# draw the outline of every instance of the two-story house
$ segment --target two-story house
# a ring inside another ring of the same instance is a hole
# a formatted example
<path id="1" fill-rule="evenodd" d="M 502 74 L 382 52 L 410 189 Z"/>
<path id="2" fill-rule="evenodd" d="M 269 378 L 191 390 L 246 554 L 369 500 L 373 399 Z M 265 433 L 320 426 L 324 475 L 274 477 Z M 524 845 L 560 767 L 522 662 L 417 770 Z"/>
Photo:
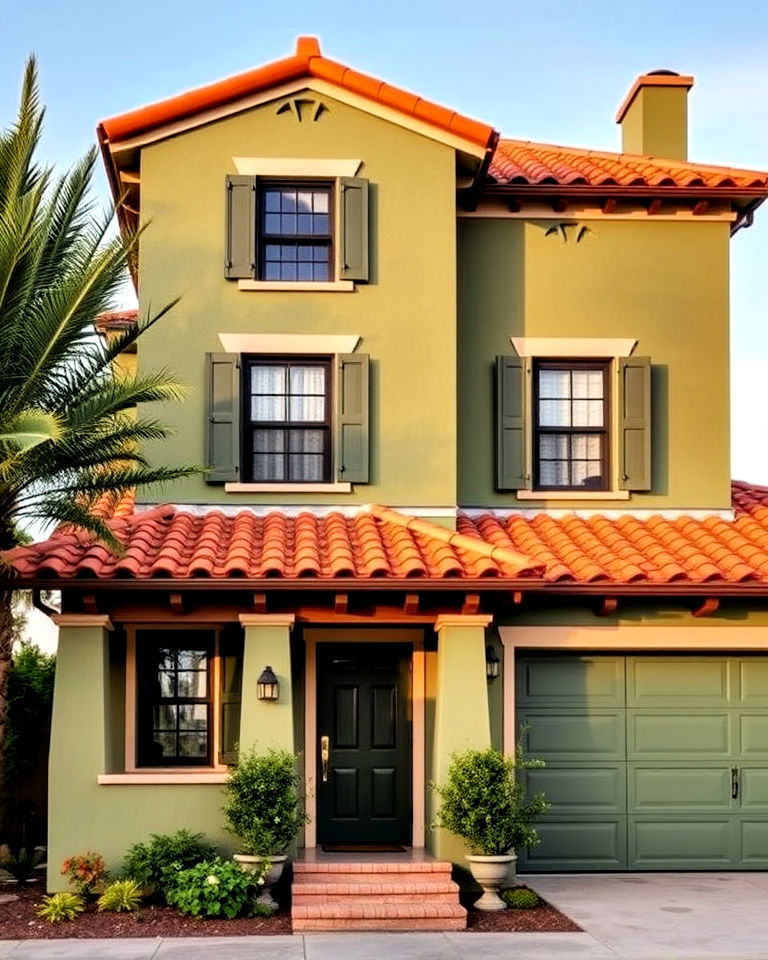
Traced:
<path id="1" fill-rule="evenodd" d="M 139 341 L 136 362 L 168 366 L 191 387 L 187 401 L 162 411 L 176 435 L 147 453 L 156 461 L 204 463 L 207 473 L 112 506 L 110 523 L 127 547 L 121 558 L 71 531 L 11 552 L 18 583 L 63 591 L 50 769 L 50 886 L 62 858 L 87 846 L 117 863 L 130 843 L 186 825 L 222 841 L 221 785 L 237 748 L 285 746 L 301 754 L 310 819 L 301 846 L 399 844 L 458 861 L 463 849 L 435 828 L 429 780 L 443 780 L 453 751 L 492 744 L 511 752 L 522 724 L 529 752 L 548 761 L 529 778 L 553 803 L 524 865 L 530 870 L 751 869 L 768 867 L 768 491 L 730 482 L 728 244 L 768 194 L 768 174 L 693 163 L 687 159 L 687 96 L 694 79 L 664 70 L 637 78 L 619 111 L 622 152 L 611 153 L 503 139 L 495 129 L 327 59 L 313 38 L 301 38 L 290 58 L 100 123 L 98 137 L 123 225 L 145 225 L 136 274 L 140 314 L 181 294 L 179 305 Z M 272 672 L 279 684 L 276 700 L 263 686 Z M 133 322 L 125 313 L 100 324 Z"/>

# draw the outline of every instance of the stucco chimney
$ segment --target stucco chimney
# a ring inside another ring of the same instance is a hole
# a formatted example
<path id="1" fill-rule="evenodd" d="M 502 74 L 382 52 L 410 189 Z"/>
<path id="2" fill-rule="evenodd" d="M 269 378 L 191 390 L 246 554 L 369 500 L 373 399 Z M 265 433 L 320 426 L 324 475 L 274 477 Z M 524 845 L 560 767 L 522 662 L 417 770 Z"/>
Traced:
<path id="1" fill-rule="evenodd" d="M 618 111 L 616 118 L 622 129 L 622 152 L 687 160 L 687 95 L 694 82 L 693 76 L 683 76 L 669 70 L 656 70 L 638 77 L 635 81 Z"/>

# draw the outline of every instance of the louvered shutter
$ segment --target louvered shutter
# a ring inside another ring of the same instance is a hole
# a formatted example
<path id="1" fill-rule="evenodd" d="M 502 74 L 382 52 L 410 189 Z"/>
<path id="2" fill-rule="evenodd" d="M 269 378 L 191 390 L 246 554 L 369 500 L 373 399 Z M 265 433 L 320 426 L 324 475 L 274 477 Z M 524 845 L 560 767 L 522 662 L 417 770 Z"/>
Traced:
<path id="1" fill-rule="evenodd" d="M 256 274 L 256 178 L 251 176 L 227 175 L 226 180 L 226 194 L 225 277 L 229 279 L 239 279 L 254 278 Z"/>
<path id="2" fill-rule="evenodd" d="M 527 455 L 526 394 L 530 387 L 526 373 L 525 358 L 514 356 L 497 356 L 496 361 L 496 489 L 502 490 L 530 489 L 530 479 L 527 469 Z"/>
<path id="3" fill-rule="evenodd" d="M 241 632 L 235 629 L 225 629 L 220 636 L 219 645 L 220 667 L 219 677 L 220 693 L 220 743 L 219 756 L 222 763 L 232 764 L 236 762 L 240 727 L 242 688 L 243 641 Z"/>
<path id="4" fill-rule="evenodd" d="M 336 471 L 338 481 L 367 483 L 369 478 L 369 356 L 365 354 L 340 354 L 337 361 L 337 385 L 338 392 L 336 430 Z"/>
<path id="5" fill-rule="evenodd" d="M 369 278 L 369 183 L 367 179 L 359 178 L 342 178 L 340 182 L 341 214 L 340 218 L 341 234 L 341 279 L 367 282 Z"/>
<path id="6" fill-rule="evenodd" d="M 619 490 L 648 491 L 651 487 L 651 365 L 648 357 L 619 358 L 619 400 L 618 423 L 619 457 Z"/>
<path id="7" fill-rule="evenodd" d="M 206 481 L 210 483 L 234 482 L 240 480 L 240 415 L 240 359 L 238 354 L 210 353 L 206 355 L 207 380 Z"/>

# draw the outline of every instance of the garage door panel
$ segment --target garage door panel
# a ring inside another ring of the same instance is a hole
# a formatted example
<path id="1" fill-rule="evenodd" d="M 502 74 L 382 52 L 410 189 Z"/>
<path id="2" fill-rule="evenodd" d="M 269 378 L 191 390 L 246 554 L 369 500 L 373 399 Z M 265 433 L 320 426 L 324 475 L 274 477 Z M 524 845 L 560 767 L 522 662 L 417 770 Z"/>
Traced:
<path id="1" fill-rule="evenodd" d="M 768 714 L 759 714 L 751 713 L 742 713 L 739 719 L 740 751 L 742 757 L 746 759 L 755 759 L 760 758 L 768 762 Z"/>
<path id="2" fill-rule="evenodd" d="M 518 662 L 516 698 L 520 705 L 559 707 L 589 703 L 592 708 L 623 706 L 625 698 L 624 679 L 624 661 L 622 657 L 596 658 L 587 656 L 583 657 L 549 658 L 532 658 Z"/>
<path id="3" fill-rule="evenodd" d="M 768 819 L 756 819 L 746 818 L 739 821 L 738 826 L 741 849 L 740 858 L 743 865 L 748 868 L 757 869 L 763 869 L 768 868 Z"/>
<path id="4" fill-rule="evenodd" d="M 626 779 L 623 765 L 588 766 L 580 764 L 576 766 L 559 766 L 553 764 L 545 768 L 529 770 L 525 778 L 528 790 L 533 793 L 544 792 L 552 807 L 547 816 L 553 818 L 583 814 L 587 816 L 601 814 L 623 815 L 626 811 Z"/>
<path id="5" fill-rule="evenodd" d="M 717 766 L 656 766 L 629 764 L 627 769 L 629 814 L 667 814 L 674 815 L 686 814 L 731 813 L 731 773 L 729 767 Z"/>
<path id="6" fill-rule="evenodd" d="M 668 706 L 679 707 L 703 705 L 709 707 L 728 706 L 733 698 L 733 662 L 719 658 L 631 657 L 627 659 L 627 705 L 641 707 Z"/>
<path id="7" fill-rule="evenodd" d="M 623 711 L 598 712 L 572 711 L 544 711 L 522 710 L 519 719 L 526 730 L 525 739 L 528 753 L 547 762 L 584 760 L 619 760 L 625 757 L 625 724 Z"/>
<path id="8" fill-rule="evenodd" d="M 763 810 L 768 816 L 768 767 L 748 767 L 742 766 L 735 769 L 738 771 L 740 804 L 742 811 L 756 813 Z"/>
<path id="9" fill-rule="evenodd" d="M 674 820 L 670 818 L 658 819 L 628 819 L 629 868 L 664 869 L 711 869 L 726 868 L 733 865 L 734 857 L 735 824 L 729 816 L 719 818 Z"/>
<path id="10" fill-rule="evenodd" d="M 740 683 L 740 702 L 746 706 L 753 705 L 764 705 L 768 707 L 768 661 L 761 659 L 745 659 L 738 662 L 738 668 Z"/>
<path id="11" fill-rule="evenodd" d="M 583 820 L 574 819 L 564 820 L 548 819 L 538 824 L 537 829 L 541 843 L 531 848 L 521 859 L 519 868 L 540 871 L 575 870 L 615 870 L 626 869 L 626 817 L 614 817 L 605 819 Z"/>
<path id="12" fill-rule="evenodd" d="M 651 758 L 668 760 L 729 759 L 732 752 L 732 719 L 730 713 L 723 711 L 702 711 L 693 713 L 651 712 L 627 711 L 627 758 L 641 760 Z"/>

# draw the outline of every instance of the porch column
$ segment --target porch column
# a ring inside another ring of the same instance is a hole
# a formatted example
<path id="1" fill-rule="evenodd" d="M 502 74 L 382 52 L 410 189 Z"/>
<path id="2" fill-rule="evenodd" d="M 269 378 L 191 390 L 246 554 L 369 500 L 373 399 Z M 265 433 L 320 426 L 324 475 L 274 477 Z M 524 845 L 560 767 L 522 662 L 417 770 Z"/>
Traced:
<path id="1" fill-rule="evenodd" d="M 243 666 L 240 735 L 240 750 L 248 750 L 254 747 L 260 752 L 272 747 L 295 752 L 290 644 L 290 632 L 295 620 L 294 614 L 241 614 L 239 618 L 245 632 Z M 279 682 L 279 701 L 258 701 L 257 696 L 257 680 L 266 666 L 271 666 Z"/>
<path id="2" fill-rule="evenodd" d="M 486 639 L 485 629 L 492 621 L 491 615 L 443 615 L 438 617 L 435 624 L 438 640 L 434 731 L 432 757 L 432 777 L 439 784 L 445 783 L 452 753 L 471 749 L 485 749 L 491 745 L 485 654 Z M 461 862 L 467 849 L 461 841 L 443 829 L 434 829 L 431 835 L 431 852 L 438 858 Z M 433 818 L 439 803 L 433 793 L 431 800 Z"/>
<path id="3" fill-rule="evenodd" d="M 106 615 L 59 614 L 53 618 L 59 629 L 59 635 L 53 699 L 49 765 L 48 890 L 66 889 L 66 880 L 58 874 L 61 862 L 75 852 L 72 838 L 81 836 L 83 820 L 96 805 L 98 790 L 97 776 L 107 772 L 108 734 L 108 674 L 109 666 L 108 635 L 113 625 Z"/>

